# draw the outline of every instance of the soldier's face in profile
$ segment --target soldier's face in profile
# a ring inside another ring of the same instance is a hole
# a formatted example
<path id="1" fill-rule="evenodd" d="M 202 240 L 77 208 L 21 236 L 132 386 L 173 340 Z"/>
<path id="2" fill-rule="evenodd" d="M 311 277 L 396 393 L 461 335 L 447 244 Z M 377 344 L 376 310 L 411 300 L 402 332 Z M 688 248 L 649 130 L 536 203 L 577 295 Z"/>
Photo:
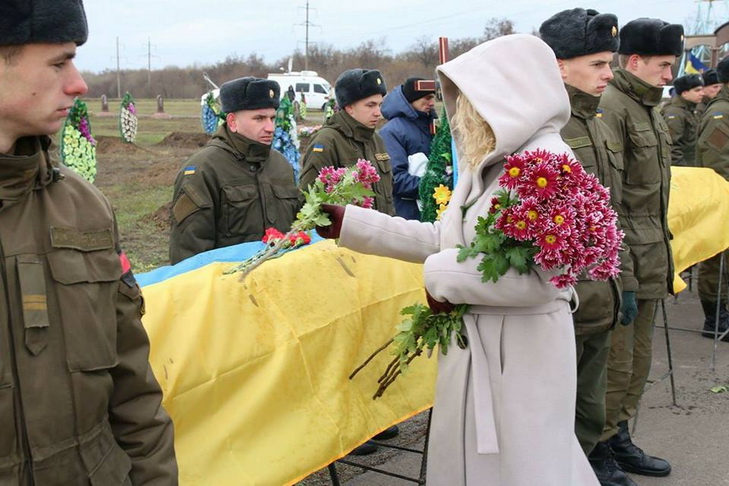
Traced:
<path id="1" fill-rule="evenodd" d="M 231 130 L 251 140 L 267 145 L 272 143 L 275 126 L 276 109 L 271 108 L 251 110 L 242 110 L 229 115 L 227 119 L 228 125 Z"/>
<path id="2" fill-rule="evenodd" d="M 681 95 L 685 100 L 691 103 L 700 103 L 704 95 L 704 86 L 699 86 L 682 92 Z"/>
<path id="3" fill-rule="evenodd" d="M 596 53 L 565 60 L 557 60 L 562 78 L 565 83 L 593 96 L 599 96 L 603 93 L 609 82 L 613 77 L 610 63 L 613 58 L 613 53 L 608 51 Z"/>
<path id="4" fill-rule="evenodd" d="M 360 123 L 371 128 L 375 128 L 381 116 L 381 111 L 380 111 L 383 99 L 383 95 L 379 94 L 375 94 L 346 106 L 345 111 L 353 118 Z"/>
<path id="5" fill-rule="evenodd" d="M 626 69 L 645 82 L 655 87 L 662 87 L 668 84 L 673 78 L 671 69 L 676 60 L 676 56 L 671 55 L 651 56 L 644 57 L 637 55 L 632 55 L 629 59 Z"/>
<path id="6" fill-rule="evenodd" d="M 3 138 L 13 138 L 12 143 L 19 138 L 25 136 L 50 135 L 59 131 L 74 102 L 74 98 L 87 92 L 87 86 L 73 62 L 76 52 L 75 42 L 60 44 L 29 44 L 22 46 L 17 54 L 8 61 L 0 58 L 0 132 Z"/>
<path id="7" fill-rule="evenodd" d="M 721 83 L 719 83 L 710 85 L 704 87 L 703 94 L 710 99 L 712 99 L 716 97 L 718 93 L 721 89 L 722 85 Z"/>

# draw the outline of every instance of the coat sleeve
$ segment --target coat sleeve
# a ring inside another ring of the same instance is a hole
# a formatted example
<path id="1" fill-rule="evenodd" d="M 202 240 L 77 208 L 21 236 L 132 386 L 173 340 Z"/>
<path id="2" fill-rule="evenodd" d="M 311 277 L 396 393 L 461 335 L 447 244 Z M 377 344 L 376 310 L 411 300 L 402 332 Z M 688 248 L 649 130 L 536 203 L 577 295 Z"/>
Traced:
<path id="1" fill-rule="evenodd" d="M 320 136 L 312 139 L 302 159 L 302 168 L 299 181 L 299 188 L 305 190 L 318 177 L 319 173 L 323 167 L 331 166 L 336 168 L 342 166 L 338 162 L 335 148 L 332 143 L 327 143 L 326 138 Z M 321 130 L 328 130 L 326 127 Z"/>
<path id="2" fill-rule="evenodd" d="M 704 113 L 701 125 L 702 127 L 697 144 L 698 166 L 711 168 L 729 181 L 729 113 L 713 110 L 711 112 L 708 110 Z"/>
<path id="3" fill-rule="evenodd" d="M 384 141 L 387 151 L 390 156 L 393 174 L 393 195 L 403 198 L 410 199 L 417 199 L 419 196 L 419 188 L 420 178 L 409 174 L 408 170 L 409 166 L 408 159 L 408 153 L 404 138 L 406 134 L 403 130 L 397 130 L 398 126 L 395 125 L 387 129 L 389 124 L 397 123 L 397 119 L 391 121 L 380 131 L 380 135 Z"/>
<path id="4" fill-rule="evenodd" d="M 191 175 L 186 175 L 181 171 L 175 183 L 171 213 L 171 227 L 169 253 L 171 263 L 175 264 L 185 259 L 195 255 L 215 248 L 216 238 L 216 213 L 215 209 L 218 198 L 217 193 L 210 188 L 205 178 L 205 174 L 202 170 Z"/>
<path id="5" fill-rule="evenodd" d="M 339 241 L 339 245 L 363 253 L 383 256 L 416 263 L 421 263 L 430 255 L 440 250 L 440 222 L 432 223 L 422 223 L 418 221 L 395 217 L 370 209 L 364 209 L 356 206 L 348 205 L 346 209 Z"/>
<path id="6" fill-rule="evenodd" d="M 123 274 L 119 283 L 116 312 L 117 324 L 117 347 L 118 363 L 111 371 L 113 389 L 109 404 L 109 419 L 116 441 L 131 459 L 132 465 L 130 476 L 132 484 L 161 486 L 176 485 L 178 481 L 178 472 L 174 449 L 173 426 L 171 419 L 161 405 L 162 392 L 149 363 L 149 341 L 141 320 L 143 309 L 142 295 L 129 267 L 125 268 L 124 261 L 128 261 L 117 244 L 117 250 L 122 261 Z"/>
<path id="7" fill-rule="evenodd" d="M 480 263 L 479 258 L 469 258 L 462 262 L 457 262 L 458 249 L 450 248 L 429 256 L 425 261 L 424 270 L 425 285 L 429 294 L 439 301 L 446 301 L 456 304 L 462 304 L 507 307 L 527 307 L 545 304 L 557 299 L 563 291 L 555 287 L 548 279 L 557 273 L 548 273 L 537 270 L 521 275 L 514 269 L 509 270 L 495 282 L 483 282 L 481 273 L 477 268 Z"/>

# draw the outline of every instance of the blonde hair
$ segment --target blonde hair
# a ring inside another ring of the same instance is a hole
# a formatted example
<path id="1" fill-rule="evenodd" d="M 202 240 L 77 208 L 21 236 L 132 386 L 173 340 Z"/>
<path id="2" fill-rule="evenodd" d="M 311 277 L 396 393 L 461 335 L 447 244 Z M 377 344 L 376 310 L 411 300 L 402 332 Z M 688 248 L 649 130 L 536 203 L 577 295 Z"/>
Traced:
<path id="1" fill-rule="evenodd" d="M 495 136 L 489 124 L 483 119 L 464 94 L 459 94 L 456 103 L 456 112 L 452 119 L 452 124 L 455 136 L 460 143 L 461 155 L 466 163 L 472 167 L 476 167 L 485 157 L 495 149 Z"/>

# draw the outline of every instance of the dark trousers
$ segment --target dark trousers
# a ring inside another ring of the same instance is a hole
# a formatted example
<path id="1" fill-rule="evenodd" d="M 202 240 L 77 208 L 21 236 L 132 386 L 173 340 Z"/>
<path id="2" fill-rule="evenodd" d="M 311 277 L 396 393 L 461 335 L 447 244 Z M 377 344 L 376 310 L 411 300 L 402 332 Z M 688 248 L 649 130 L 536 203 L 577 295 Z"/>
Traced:
<path id="1" fill-rule="evenodd" d="M 610 346 L 611 330 L 593 334 L 576 336 L 577 364 L 577 383 L 575 433 L 585 454 L 589 455 L 601 436 L 605 423 L 605 400 L 607 384 L 607 363 Z"/>

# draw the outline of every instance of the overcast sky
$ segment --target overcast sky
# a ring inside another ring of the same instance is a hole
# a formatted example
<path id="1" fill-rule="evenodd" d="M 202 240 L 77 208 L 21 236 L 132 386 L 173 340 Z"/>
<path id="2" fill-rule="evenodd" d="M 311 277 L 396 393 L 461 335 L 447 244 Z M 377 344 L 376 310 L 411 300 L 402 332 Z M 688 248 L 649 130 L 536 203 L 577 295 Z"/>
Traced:
<path id="1" fill-rule="evenodd" d="M 245 56 L 255 52 L 270 63 L 286 57 L 296 49 L 304 50 L 306 0 L 87 0 L 85 4 L 90 30 L 89 41 L 79 49 L 77 64 L 80 69 L 97 72 L 116 68 L 116 37 L 120 44 L 120 68 L 125 69 L 147 68 L 148 40 L 151 44 L 152 70 L 171 65 L 182 66 L 215 64 L 229 55 Z M 710 3 L 693 0 L 616 0 L 579 3 L 573 1 L 545 0 L 309 0 L 310 42 L 320 42 L 342 48 L 354 47 L 369 39 L 382 40 L 393 53 L 401 52 L 426 35 L 436 41 L 439 35 L 454 38 L 479 36 L 491 17 L 512 19 L 518 32 L 529 33 L 555 12 L 580 6 L 617 14 L 620 25 L 639 17 L 656 17 L 672 23 L 683 23 L 688 33 L 695 33 L 697 18 L 706 22 Z M 715 1 L 711 11 L 711 20 L 717 25 L 729 20 L 729 2 Z M 293 70 L 301 70 L 304 66 L 294 66 Z"/>

